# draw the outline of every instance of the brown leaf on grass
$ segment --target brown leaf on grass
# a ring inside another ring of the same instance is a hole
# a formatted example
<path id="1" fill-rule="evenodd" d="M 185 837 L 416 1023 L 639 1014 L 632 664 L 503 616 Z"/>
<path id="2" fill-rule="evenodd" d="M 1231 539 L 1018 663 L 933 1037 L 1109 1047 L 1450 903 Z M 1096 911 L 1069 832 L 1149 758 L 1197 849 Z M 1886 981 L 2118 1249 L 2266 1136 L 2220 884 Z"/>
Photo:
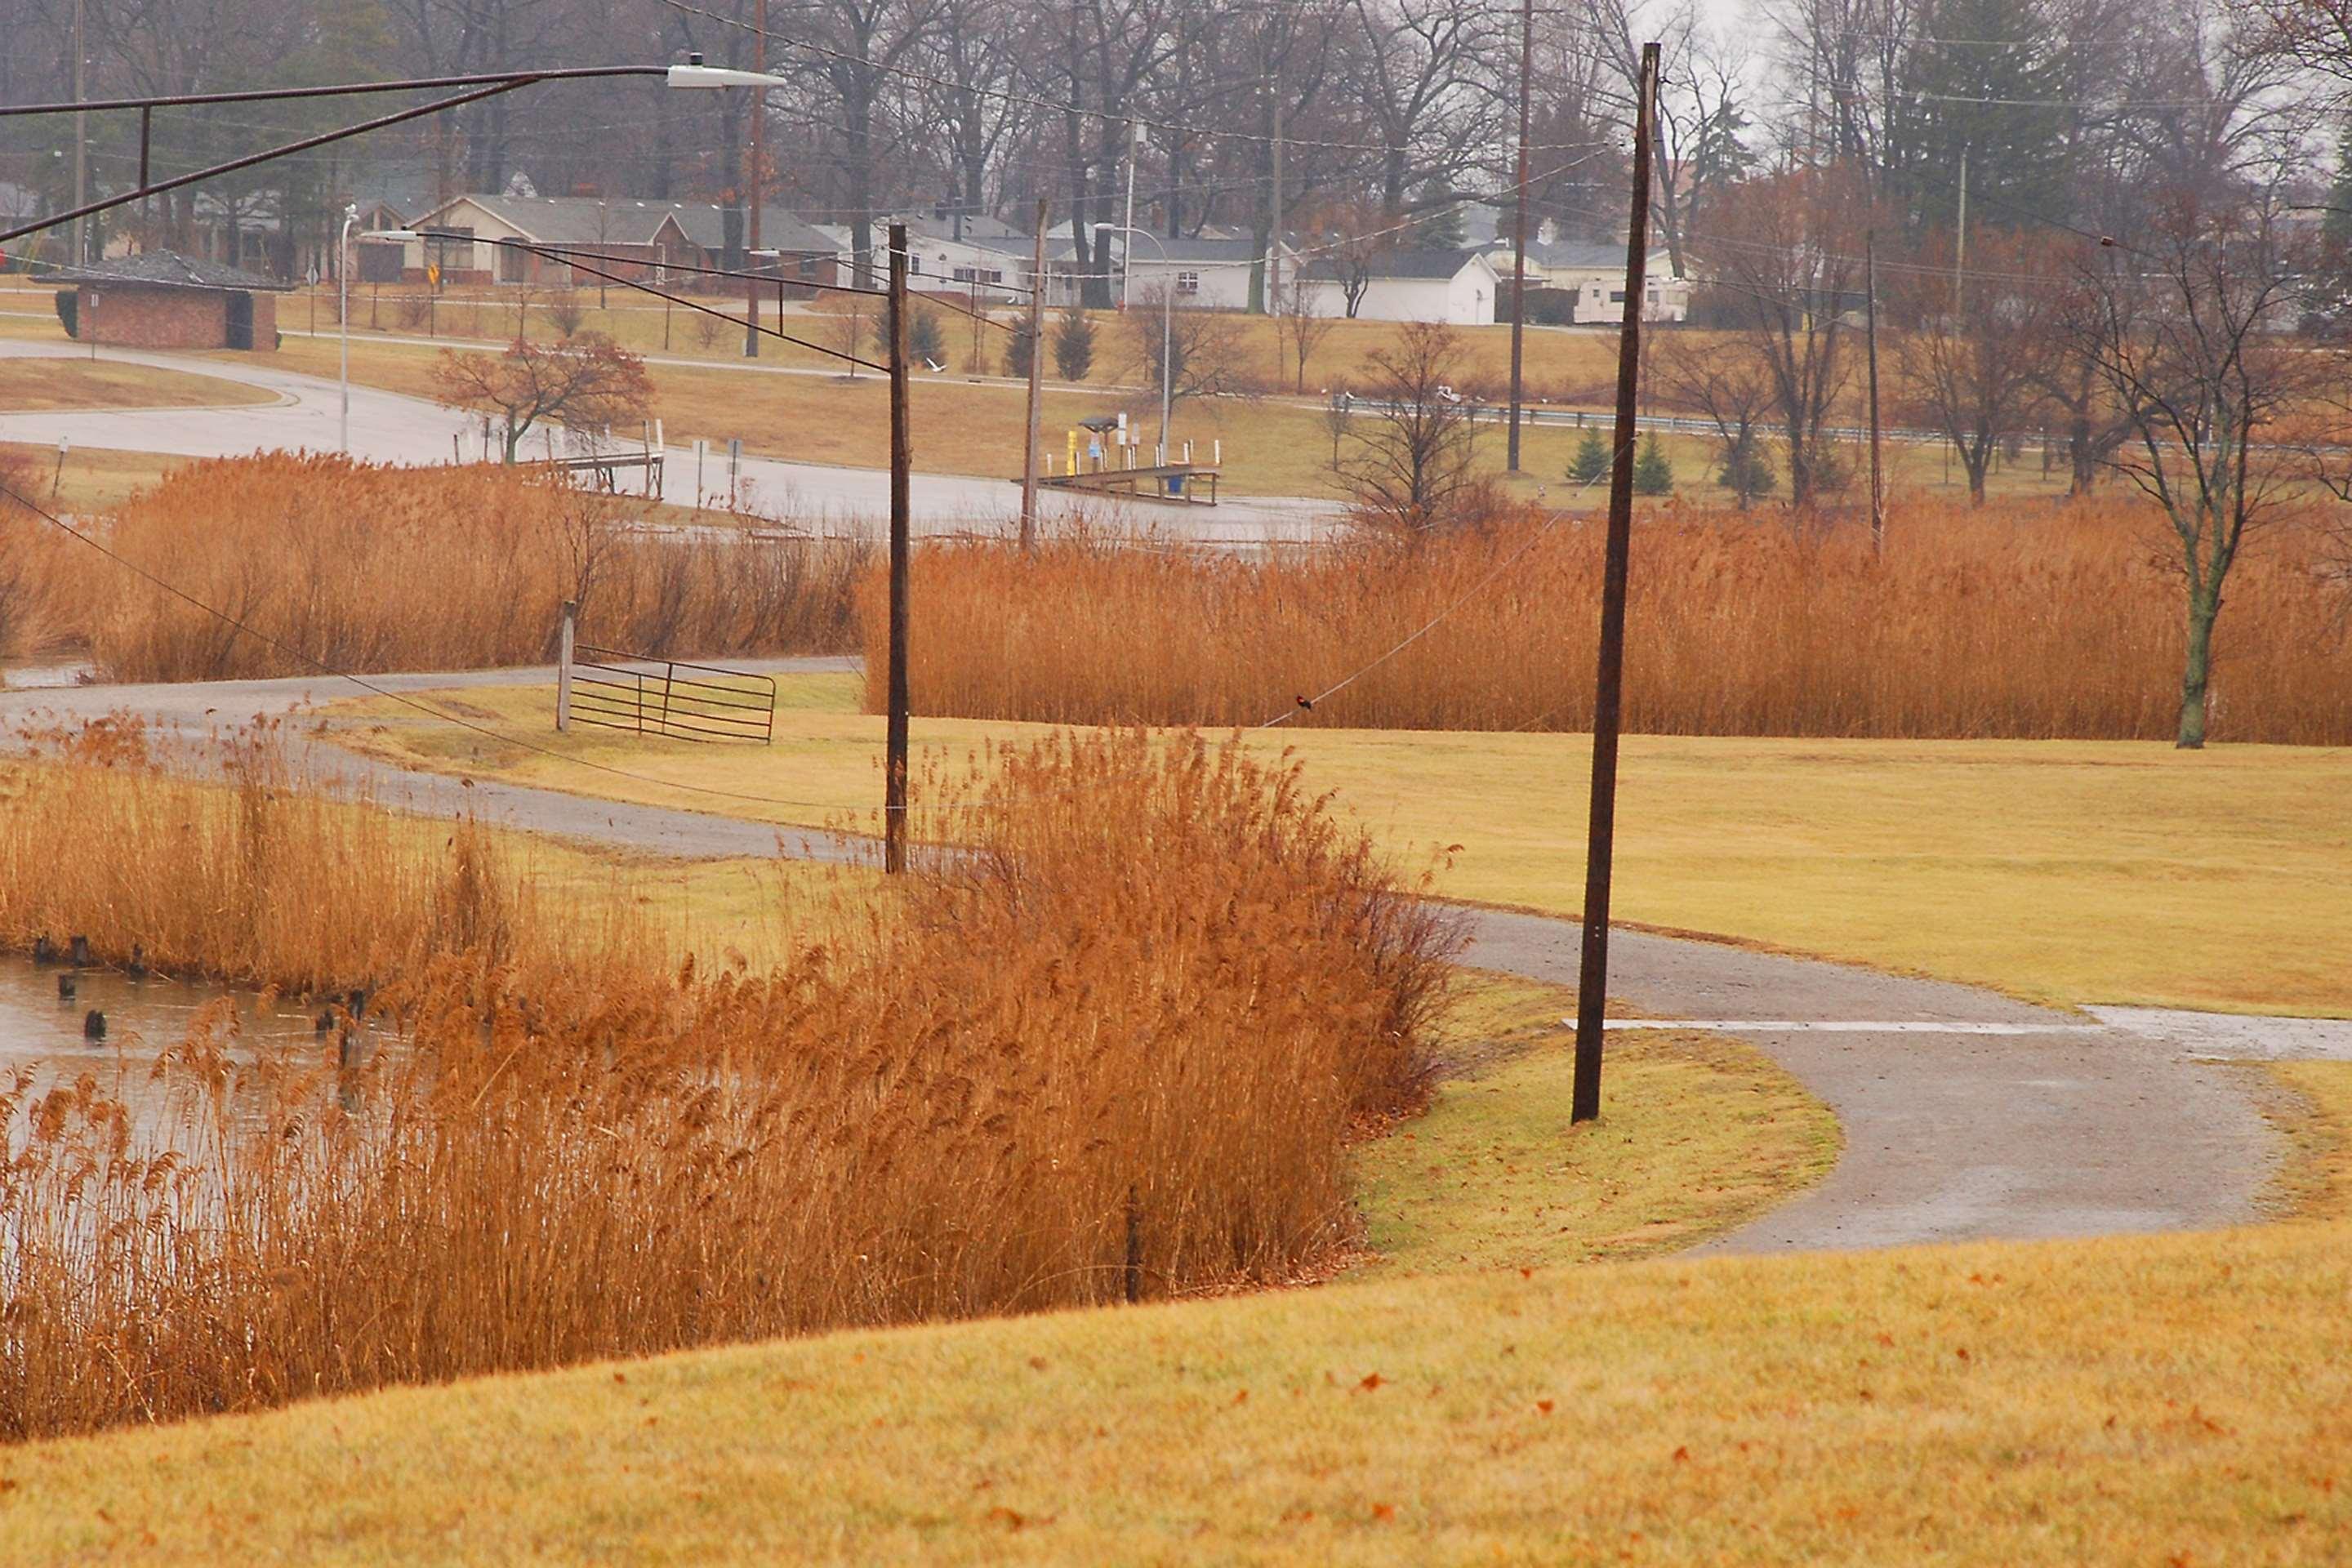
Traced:
<path id="1" fill-rule="evenodd" d="M 1536 1407 L 1539 1414 L 1549 1415 L 1553 1410 L 1555 1406 L 1555 1401 L 1549 1399 L 1536 1401 Z"/>
<path id="2" fill-rule="evenodd" d="M 1237 1392 L 1232 1403 L 1237 1406 L 1247 1402 L 1249 1395 L 1249 1392 L 1245 1387 Z"/>
<path id="3" fill-rule="evenodd" d="M 1031 1356 L 1028 1363 L 1033 1370 L 1044 1371 L 1049 1363 L 1044 1356 Z"/>
<path id="4" fill-rule="evenodd" d="M 1396 1510 L 1393 1505 L 1386 1503 L 1377 1503 L 1372 1506 L 1371 1516 L 1374 1520 L 1383 1521 L 1391 1521 L 1395 1518 Z"/>
<path id="5" fill-rule="evenodd" d="M 1385 1380 L 1381 1373 L 1375 1372 L 1367 1375 L 1360 1381 L 1359 1387 L 1360 1391 L 1375 1391 L 1384 1384 Z"/>
<path id="6" fill-rule="evenodd" d="M 1675 1462 L 1688 1462 L 1690 1458 L 1690 1454 L 1686 1446 L 1679 1446 L 1674 1452 L 1671 1458 Z"/>

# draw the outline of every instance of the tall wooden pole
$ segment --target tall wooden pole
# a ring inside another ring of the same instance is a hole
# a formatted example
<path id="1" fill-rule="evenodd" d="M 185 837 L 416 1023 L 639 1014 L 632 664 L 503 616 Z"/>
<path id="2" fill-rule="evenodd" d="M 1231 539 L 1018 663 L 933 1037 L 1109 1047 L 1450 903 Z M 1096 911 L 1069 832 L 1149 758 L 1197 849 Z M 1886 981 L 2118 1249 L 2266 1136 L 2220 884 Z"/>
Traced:
<path id="1" fill-rule="evenodd" d="M 1037 515 L 1037 485 L 1042 419 L 1042 363 L 1045 353 L 1042 334 L 1045 289 L 1045 240 L 1049 211 L 1048 200 L 1041 196 L 1036 203 L 1031 287 L 1026 326 L 1029 342 L 1020 542 L 1023 552 L 1034 548 Z"/>
<path id="2" fill-rule="evenodd" d="M 887 707 L 886 748 L 885 870 L 895 875 L 905 870 L 908 732 L 908 576 L 911 452 L 908 421 L 908 326 L 907 230 L 902 223 L 888 227 L 890 476 Z"/>
<path id="3" fill-rule="evenodd" d="M 748 234 L 745 257 L 746 286 L 746 332 L 743 354 L 755 358 L 760 354 L 760 294 L 754 258 L 761 242 L 761 213 L 764 179 L 763 155 L 764 86 L 753 89 L 751 109 Z M 758 0 L 753 37 L 753 71 L 765 74 L 766 0 Z"/>
<path id="4" fill-rule="evenodd" d="M 1515 258 L 1511 327 L 1510 403 L 1507 450 L 1507 470 L 1516 473 L 1521 470 L 1521 436 L 1526 278 L 1527 221 L 1532 59 L 1532 0 L 1522 0 L 1522 27 L 1515 212 Z"/>
<path id="5" fill-rule="evenodd" d="M 84 100 L 86 51 L 83 0 L 74 0 L 70 27 L 72 99 L 77 105 Z M 88 142 L 86 112 L 78 109 L 72 116 L 75 142 L 72 160 L 73 198 L 77 211 L 87 204 L 87 157 Z M 86 217 L 76 216 L 69 232 L 73 252 L 69 264 L 78 268 L 89 265 L 87 243 Z"/>
<path id="6" fill-rule="evenodd" d="M 1595 1120 L 1600 1113 L 1617 763 L 1618 760 L 1642 317 L 1645 287 L 1646 231 L 1650 202 L 1651 162 L 1659 66 L 1659 44 L 1651 41 L 1643 47 L 1635 138 L 1611 492 L 1605 553 L 1594 721 L 1587 868 L 1570 1121 Z"/>
<path id="7" fill-rule="evenodd" d="M 1876 332 L 1874 228 L 1865 232 L 1865 258 L 1866 349 L 1870 438 L 1870 532 L 1874 553 L 1883 551 L 1885 536 L 1884 489 L 1881 449 L 1882 435 Z"/>

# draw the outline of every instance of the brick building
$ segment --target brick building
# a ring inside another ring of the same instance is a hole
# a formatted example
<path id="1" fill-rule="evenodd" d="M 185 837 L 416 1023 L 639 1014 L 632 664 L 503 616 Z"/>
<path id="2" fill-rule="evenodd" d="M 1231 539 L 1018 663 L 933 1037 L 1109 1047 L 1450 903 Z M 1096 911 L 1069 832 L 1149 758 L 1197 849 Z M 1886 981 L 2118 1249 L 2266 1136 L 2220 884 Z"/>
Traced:
<path id="1" fill-rule="evenodd" d="M 276 296 L 288 286 L 241 268 L 160 250 L 123 256 L 85 267 L 61 269 L 50 277 L 72 289 L 59 297 L 59 312 L 76 340 L 128 348 L 276 350 Z"/>

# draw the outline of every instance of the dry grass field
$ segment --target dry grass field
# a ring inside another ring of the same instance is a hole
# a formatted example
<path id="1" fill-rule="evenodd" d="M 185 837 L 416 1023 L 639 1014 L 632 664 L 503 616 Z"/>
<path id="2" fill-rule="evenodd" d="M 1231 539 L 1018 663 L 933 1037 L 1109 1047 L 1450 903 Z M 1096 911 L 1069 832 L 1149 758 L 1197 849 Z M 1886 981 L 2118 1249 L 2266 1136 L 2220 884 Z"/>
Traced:
<path id="1" fill-rule="evenodd" d="M 924 869 L 800 942 L 774 966 L 681 962 L 634 907 L 563 909 L 471 827 L 418 833 L 406 818 L 310 795 L 283 773 L 267 735 L 229 741 L 223 785 L 142 766 L 138 732 L 101 724 L 61 740 L 62 757 L 16 768 L 0 829 L 0 941 L 19 950 L 83 932 L 105 959 L 314 993 L 361 987 L 401 1026 L 400 1046 L 345 1058 L 306 1042 L 240 1055 L 226 1005 L 156 1060 L 162 1122 L 135 1117 L 100 1074 L 50 1090 L 26 1076 L 0 1088 L 0 1127 L 21 1129 L 0 1172 L 0 1437 L 24 1438 L 371 1388 L 823 1329 L 1193 1293 L 1329 1269 L 1353 1240 L 1345 1155 L 1353 1136 L 1422 1102 L 1452 937 L 1283 766 L 1203 744 L 1156 751 L 1139 737 L 1052 741 L 1003 754 L 966 796 L 974 858 Z M 1112 817 L 1146 827 L 1148 852 L 1108 857 Z"/>
<path id="2" fill-rule="evenodd" d="M 1078 537 L 1025 553 L 1007 544 L 926 549 L 914 564 L 912 702 L 922 714 L 1095 723 L 1255 725 L 1281 714 L 1291 727 L 1572 731 L 1591 728 L 1602 529 L 1513 514 L 1483 531 L 1254 559 L 1188 552 L 1115 549 Z M 2170 739 L 2177 730 L 2185 609 L 2162 519 L 2149 505 L 2100 503 L 2049 512 L 1914 500 L 1890 509 L 1883 555 L 1858 526 L 1796 532 L 1780 517 L 1673 507 L 1644 518 L 1633 543 L 1624 721 L 1642 733 L 1925 738 Z M 2211 731 L 2216 740 L 2338 745 L 2352 742 L 2352 651 L 2345 586 L 2322 575 L 2319 536 L 2282 531 L 2259 539 L 2233 574 L 2219 637 Z M 887 626 L 878 579 L 867 580 L 863 621 L 869 668 L 879 668 Z"/>
<path id="3" fill-rule="evenodd" d="M 0 462 L 32 483 L 35 500 L 68 513 L 95 514 L 115 508 L 158 484 L 165 475 L 187 465 L 192 459 L 149 452 L 73 446 L 61 461 L 54 446 L 0 441 Z"/>
<path id="4" fill-rule="evenodd" d="M 646 542 L 625 531 L 630 504 L 549 484 L 514 468 L 374 468 L 331 457 L 274 455 L 186 464 L 115 510 L 107 542 L 128 561 L 181 591 L 174 595 L 110 565 L 27 516 L 0 520 L 41 576 L 10 597 L 26 601 L 18 613 L 54 641 L 73 637 L 117 680 L 183 680 L 307 673 L 321 665 L 351 671 L 465 668 L 551 658 L 561 604 L 579 602 L 583 639 L 651 654 L 688 656 L 835 651 L 850 642 L 850 587 L 869 552 L 855 541 L 767 545 L 719 531 L 685 542 Z M 182 593 L 237 617 L 243 630 L 189 603 Z"/>
<path id="5" fill-rule="evenodd" d="M 2352 881 L 2352 839 L 2343 805 L 2352 788 L 2352 749 L 2223 746 L 2185 754 L 2162 742 L 1890 742 L 1633 736 L 1624 742 L 1615 910 L 1621 919 L 1963 981 L 2054 1003 L 2112 1002 L 2352 1016 L 2352 931 L 2341 918 L 2342 888 Z M 1451 897 L 1574 915 L 1581 899 L 1589 743 L 1583 735 L 1286 729 L 1247 738 L 1266 757 L 1287 752 L 1408 869 L 1445 854 L 1434 886 Z M 792 678 L 772 748 L 726 749 L 553 734 L 551 689 L 468 690 L 462 699 L 558 759 L 503 747 L 404 711 L 359 704 L 345 740 L 417 764 L 656 804 L 871 830 L 880 793 L 881 719 L 861 713 L 856 676 Z M 1048 726 L 923 717 L 918 709 L 914 742 L 930 774 L 950 774 L 991 741 L 1035 738 Z M 628 770 L 633 779 L 568 764 L 564 756 Z M 688 785 L 756 797 L 717 802 Z"/>

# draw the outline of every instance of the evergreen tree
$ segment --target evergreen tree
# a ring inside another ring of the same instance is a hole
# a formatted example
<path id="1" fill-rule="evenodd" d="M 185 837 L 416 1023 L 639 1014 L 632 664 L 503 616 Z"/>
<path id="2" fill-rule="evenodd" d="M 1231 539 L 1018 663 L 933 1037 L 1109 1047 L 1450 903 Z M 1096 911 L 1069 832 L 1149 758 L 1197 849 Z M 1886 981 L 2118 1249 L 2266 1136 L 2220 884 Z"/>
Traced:
<path id="1" fill-rule="evenodd" d="M 1903 176 L 1914 219 L 1924 226 L 1951 229 L 1957 223 L 1961 166 L 1965 157 L 1972 227 L 1979 224 L 2010 227 L 2037 216 L 2063 218 L 2068 211 L 2070 97 L 2077 96 L 2065 45 L 2048 0 L 1943 0 L 1931 10 L 1932 37 L 1909 47 L 1899 67 L 1898 88 L 1888 127 L 1888 161 Z"/>
<path id="2" fill-rule="evenodd" d="M 938 313 L 917 306 L 911 312 L 908 323 L 908 349 L 914 362 L 919 364 L 927 363 L 944 363 L 943 336 Z"/>
<path id="3" fill-rule="evenodd" d="M 1599 484 L 1608 479 L 1612 467 L 1612 449 L 1597 429 L 1591 429 L 1580 445 L 1570 466 L 1568 477 L 1578 483 L 1588 486 Z"/>
<path id="4" fill-rule="evenodd" d="M 1423 184 L 1412 204 L 1422 211 L 1411 231 L 1412 242 L 1415 247 L 1442 249 L 1461 248 L 1466 242 L 1460 204 L 1453 198 L 1451 184 L 1442 176 L 1433 176 Z"/>
<path id="5" fill-rule="evenodd" d="M 1645 438 L 1637 457 L 1633 478 L 1635 493 L 1646 496 L 1669 496 L 1674 489 L 1674 475 L 1672 466 L 1663 448 L 1656 433 L 1653 430 Z"/>
<path id="6" fill-rule="evenodd" d="M 1029 374 L 1034 341 L 1024 324 L 1009 335 L 1003 351 L 1003 374 L 1010 378 L 1025 380 Z"/>
<path id="7" fill-rule="evenodd" d="M 1051 348 L 1056 372 L 1062 380 L 1074 382 L 1084 380 L 1091 369 L 1095 349 L 1095 328 L 1089 317 L 1083 310 L 1074 307 L 1065 310 L 1057 317 L 1051 340 Z"/>
<path id="8" fill-rule="evenodd" d="M 1723 466 L 1718 471 L 1717 483 L 1732 491 L 1742 510 L 1757 497 L 1769 493 L 1779 479 L 1769 448 L 1751 430 L 1743 428 L 1727 443 Z"/>

